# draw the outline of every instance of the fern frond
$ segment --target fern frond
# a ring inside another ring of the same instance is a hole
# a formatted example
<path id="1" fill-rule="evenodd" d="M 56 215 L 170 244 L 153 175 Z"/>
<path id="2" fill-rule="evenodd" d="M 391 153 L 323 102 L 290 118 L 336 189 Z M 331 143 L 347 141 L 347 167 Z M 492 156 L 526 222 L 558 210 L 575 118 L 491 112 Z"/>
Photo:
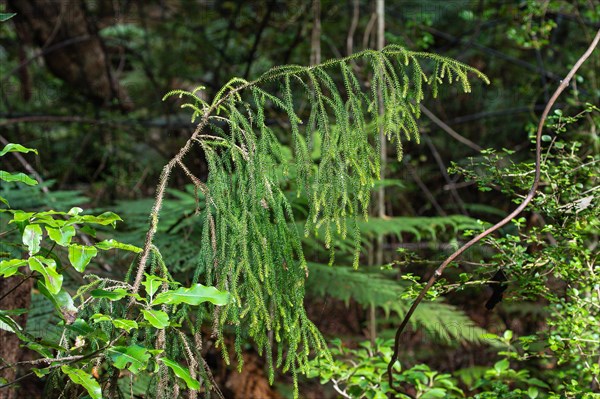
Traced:
<path id="1" fill-rule="evenodd" d="M 310 274 L 306 284 L 308 292 L 321 296 L 330 296 L 343 301 L 348 304 L 351 298 L 365 307 L 372 305 L 383 310 L 388 318 L 392 312 L 400 317 L 404 316 L 412 302 L 400 299 L 406 288 L 406 284 L 387 278 L 382 273 L 358 271 L 348 266 L 331 266 L 315 263 L 309 263 Z M 449 345 L 465 342 L 474 343 L 482 343 L 486 330 L 479 327 L 463 312 L 455 307 L 439 301 L 423 302 L 423 307 L 416 312 L 411 320 L 413 328 L 424 331 L 433 341 Z"/>

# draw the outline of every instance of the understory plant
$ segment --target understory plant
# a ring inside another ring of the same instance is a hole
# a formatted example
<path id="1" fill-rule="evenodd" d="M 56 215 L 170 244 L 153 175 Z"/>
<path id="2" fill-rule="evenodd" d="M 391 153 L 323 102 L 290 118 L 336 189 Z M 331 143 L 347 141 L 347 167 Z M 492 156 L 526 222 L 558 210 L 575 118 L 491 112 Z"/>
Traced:
<path id="1" fill-rule="evenodd" d="M 39 183 L 24 173 L 0 171 L 3 189 L 0 201 L 6 206 L 0 210 L 3 216 L 0 273 L 2 280 L 2 299 L 10 298 L 21 284 L 32 278 L 36 280 L 33 310 L 48 309 L 41 316 L 32 314 L 27 327 L 18 323 L 14 318 L 26 314 L 30 309 L 0 308 L 0 328 L 17 336 L 20 346 L 35 353 L 35 358 L 21 363 L 29 366 L 26 374 L 48 379 L 45 396 L 84 393 L 95 399 L 113 395 L 119 390 L 118 381 L 122 372 L 126 372 L 132 380 L 135 374 L 153 381 L 161 368 L 182 381 L 181 386 L 192 391 L 200 389 L 199 379 L 211 372 L 204 366 L 194 363 L 199 356 L 196 347 L 183 332 L 181 325 L 188 308 L 207 301 L 215 305 L 224 305 L 230 300 L 227 293 L 201 284 L 185 287 L 173 280 L 157 248 L 152 249 L 152 265 L 142 282 L 144 290 L 134 293 L 127 279 L 120 281 L 86 272 L 87 267 L 105 251 L 116 250 L 139 253 L 141 248 L 112 239 L 96 240 L 96 226 L 114 226 L 122 219 L 112 211 L 97 215 L 88 214 L 76 206 L 67 211 L 47 210 L 22 210 L 10 205 L 11 194 L 22 189 L 19 185 L 34 187 Z M 10 142 L 0 152 L 0 157 L 13 153 L 38 153 L 33 149 Z M 156 349 L 156 343 L 165 338 L 165 329 L 169 329 L 171 341 L 176 340 L 178 345 L 170 345 L 168 350 Z M 0 379 L 0 389 L 7 389 L 19 381 Z M 3 358 L 0 370 L 17 366 Z M 185 367 L 180 364 L 180 358 L 189 363 Z M 179 351 L 179 347 L 187 348 L 187 352 Z M 155 392 L 160 389 L 153 383 Z M 178 384 L 168 390 L 178 389 Z"/>
<path id="2" fill-rule="evenodd" d="M 600 320 L 600 262 L 598 249 L 600 230 L 600 194 L 598 187 L 600 172 L 600 156 L 593 151 L 595 138 L 580 134 L 599 118 L 599 108 L 588 103 L 582 110 L 572 116 L 566 115 L 558 108 L 550 118 L 549 127 L 555 135 L 543 135 L 544 147 L 540 191 L 526 210 L 529 216 L 517 218 L 502 236 L 488 238 L 486 243 L 496 249 L 491 266 L 493 270 L 502 269 L 506 277 L 508 289 L 504 296 L 508 302 L 537 303 L 543 307 L 544 324 L 535 334 L 523 336 L 510 335 L 506 341 L 506 364 L 521 372 L 531 374 L 544 383 L 538 397 L 558 398 L 563 397 L 595 398 L 600 388 L 600 335 L 598 327 Z M 497 152 L 489 150 L 484 152 L 483 159 L 470 167 L 455 165 L 454 170 L 479 183 L 482 190 L 497 190 L 522 200 L 515 194 L 530 184 L 531 163 L 512 161 L 512 151 Z M 516 388 L 509 378 L 502 385 L 503 391 L 510 392 Z M 489 266 L 475 270 L 474 276 L 483 276 L 489 273 Z"/>
<path id="3" fill-rule="evenodd" d="M 502 296 L 502 303 L 515 304 L 526 309 L 528 304 L 541 308 L 543 323 L 537 333 L 519 336 L 509 329 L 498 335 L 489 333 L 478 336 L 498 351 L 498 358 L 492 366 L 478 364 L 445 375 L 422 363 L 405 370 L 395 362 L 394 382 L 409 389 L 414 398 L 438 398 L 473 397 L 479 399 L 506 398 L 598 398 L 599 384 L 600 334 L 598 329 L 600 313 L 600 269 L 598 248 L 600 232 L 600 195 L 598 188 L 600 173 L 600 156 L 578 141 L 586 138 L 573 131 L 579 121 L 596 121 L 600 115 L 597 107 L 587 104 L 584 110 L 573 116 L 567 116 L 557 109 L 550 118 L 549 127 L 557 136 L 543 135 L 544 152 L 540 193 L 526 209 L 526 216 L 515 219 L 501 235 L 488 237 L 485 243 L 496 251 L 491 260 L 485 260 L 469 274 L 460 274 L 461 284 L 454 284 L 445 280 L 438 281 L 433 290 L 438 295 L 454 291 L 472 290 L 474 286 L 486 284 L 499 268 L 505 273 L 507 289 Z M 330 342 L 333 360 L 322 357 L 312 360 L 309 376 L 317 377 L 344 398 L 405 398 L 409 396 L 391 388 L 383 369 L 391 359 L 390 341 L 362 342 L 354 349 L 337 339 Z M 477 182 L 482 191 L 498 190 L 504 195 L 522 200 L 517 194 L 531 185 L 531 163 L 513 161 L 514 151 L 483 150 L 481 158 L 462 165 L 455 164 L 450 170 Z M 528 317 L 525 310 L 513 317 Z"/>
<path id="4" fill-rule="evenodd" d="M 181 105 L 191 110 L 198 127 L 176 155 L 164 166 L 150 215 L 145 242 L 140 247 L 110 239 L 87 245 L 73 240 L 83 239 L 81 233 L 94 235 L 93 224 L 113 225 L 121 219 L 115 214 L 87 215 L 79 207 L 66 212 L 47 210 L 34 213 L 6 207 L 23 238 L 18 245 L 27 249 L 25 256 L 13 255 L 2 263 L 2 276 L 22 273 L 24 278 L 39 276 L 38 285 L 63 318 L 61 336 L 56 341 L 39 341 L 11 319 L 10 311 L 2 313 L 3 326 L 40 353 L 32 372 L 47 377 L 49 392 L 76 392 L 79 386 L 93 398 L 124 396 L 140 380 L 148 379 L 148 395 L 151 397 L 178 397 L 181 389 L 189 390 L 188 397 L 212 391 L 221 396 L 199 351 L 202 345 L 202 326 L 211 321 L 217 345 L 227 363 L 229 360 L 226 334 L 234 335 L 233 349 L 242 368 L 242 348 L 249 341 L 266 357 L 270 380 L 273 381 L 275 368 L 292 373 L 298 397 L 297 374 L 308 371 L 312 354 L 318 352 L 331 358 L 323 337 L 304 311 L 305 281 L 310 269 L 304 255 L 301 238 L 295 222 L 297 215 L 283 189 L 292 178 L 300 196 L 307 198 L 304 237 L 319 235 L 329 250 L 332 263 L 336 240 L 351 240 L 352 263 L 355 269 L 360 262 L 361 236 L 359 219 L 367 216 L 371 191 L 380 174 L 380 131 L 385 139 L 395 142 L 398 159 L 402 159 L 402 141 L 420 138 L 416 119 L 420 116 L 419 104 L 430 89 L 434 97 L 442 83 L 456 83 L 467 93 L 471 88 L 469 73 L 487 82 L 483 73 L 454 60 L 433 54 L 414 52 L 394 45 L 380 51 L 367 50 L 344 58 L 309 67 L 292 65 L 274 68 L 250 82 L 236 77 L 226 84 L 209 103 L 198 92 L 175 90 L 164 97 L 184 97 L 191 101 Z M 176 168 L 187 176 L 194 189 L 195 215 L 189 217 L 200 225 L 195 272 L 188 287 L 183 287 L 171 276 L 169 259 L 164 259 L 154 240 L 158 232 L 170 175 Z M 136 253 L 124 280 L 109 279 L 101 276 L 85 274 L 86 282 L 73 285 L 69 293 L 61 283 L 64 270 L 72 266 L 80 274 L 101 250 L 119 249 Z M 270 108 L 287 115 L 292 157 L 287 157 L 273 127 L 266 121 Z M 197 177 L 186 165 L 186 158 L 201 152 L 208 164 L 208 177 L 204 182 Z M 311 161 L 311 149 L 317 139 L 322 147 L 318 164 Z M 355 68 L 362 68 L 372 75 L 368 86 L 359 80 Z M 63 248 L 70 263 L 63 263 L 55 248 Z M 130 378 L 129 390 L 119 381 L 124 375 Z M 32 150 L 14 145 L 11 149 L 20 151 Z M 63 385 L 65 374 L 72 383 Z M 50 248 L 40 246 L 44 239 Z"/>

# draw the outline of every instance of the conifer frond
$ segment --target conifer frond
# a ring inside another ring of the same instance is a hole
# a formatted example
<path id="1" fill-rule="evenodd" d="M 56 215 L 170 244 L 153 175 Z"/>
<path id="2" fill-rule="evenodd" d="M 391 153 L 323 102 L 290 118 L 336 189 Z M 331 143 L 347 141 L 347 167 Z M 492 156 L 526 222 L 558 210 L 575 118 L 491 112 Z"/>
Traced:
<path id="1" fill-rule="evenodd" d="M 458 81 L 465 92 L 470 90 L 469 73 L 487 82 L 485 75 L 462 63 L 437 55 L 410 51 L 398 46 L 389 46 L 381 51 L 366 50 L 348 57 L 308 67 L 293 65 L 273 68 L 251 83 L 239 78 L 231 79 L 217 94 L 209 106 L 192 93 L 194 114 L 204 110 L 197 130 L 180 153 L 184 154 L 192 148 L 189 143 L 198 143 L 207 160 L 209 172 L 206 184 L 210 198 L 202 211 L 202 228 L 197 272 L 193 278 L 230 292 L 234 301 L 215 311 L 215 333 L 222 345 L 224 330 L 232 324 L 236 333 L 236 352 L 241 359 L 241 341 L 248 336 L 255 342 L 259 351 L 267 351 L 268 363 L 296 373 L 306 365 L 311 350 L 326 351 L 326 344 L 303 309 L 304 284 L 308 271 L 290 204 L 279 185 L 281 177 L 289 166 L 282 156 L 281 146 L 272 127 L 266 123 L 265 108 L 279 108 L 287 116 L 296 170 L 298 193 L 307 196 L 309 207 L 304 234 L 311 235 L 322 229 L 325 245 L 333 250 L 332 237 L 350 232 L 354 245 L 355 267 L 358 263 L 361 243 L 358 218 L 367 215 L 371 191 L 380 174 L 379 145 L 379 128 L 396 144 L 398 158 L 402 158 L 402 140 L 419 139 L 417 123 L 420 103 L 428 86 L 436 96 L 439 83 Z M 364 86 L 348 63 L 362 61 L 371 69 L 373 78 L 368 88 Z M 313 164 L 310 154 L 314 140 L 321 140 L 321 157 L 317 165 Z M 304 94 L 310 105 L 305 112 L 299 112 L 296 99 Z M 377 92 L 382 93 L 384 111 L 380 116 Z M 207 309 L 202 308 L 198 318 L 200 323 Z M 424 70 L 433 70 L 429 78 Z"/>

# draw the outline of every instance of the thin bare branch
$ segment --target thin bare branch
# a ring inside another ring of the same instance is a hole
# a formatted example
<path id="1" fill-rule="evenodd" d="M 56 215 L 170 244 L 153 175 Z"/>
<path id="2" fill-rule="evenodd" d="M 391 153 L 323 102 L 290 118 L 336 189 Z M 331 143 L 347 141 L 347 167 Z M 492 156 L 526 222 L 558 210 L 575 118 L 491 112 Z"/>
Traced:
<path id="1" fill-rule="evenodd" d="M 420 104 L 420 108 L 423 113 L 433 122 L 439 127 L 455 139 L 460 142 L 464 144 L 478 152 L 479 152 L 483 149 L 480 146 L 468 139 L 462 136 L 449 126 L 441 120 L 427 108 L 424 105 Z"/>

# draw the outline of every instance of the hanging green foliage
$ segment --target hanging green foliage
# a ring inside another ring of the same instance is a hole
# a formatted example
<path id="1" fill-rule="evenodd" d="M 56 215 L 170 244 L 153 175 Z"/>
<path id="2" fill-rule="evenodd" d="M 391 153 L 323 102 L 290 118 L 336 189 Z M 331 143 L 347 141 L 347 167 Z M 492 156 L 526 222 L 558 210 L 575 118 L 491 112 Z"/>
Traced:
<path id="1" fill-rule="evenodd" d="M 466 93 L 470 91 L 469 72 L 488 83 L 484 74 L 462 63 L 437 55 L 410 51 L 398 46 L 389 46 L 381 51 L 367 50 L 342 59 L 333 60 L 311 67 L 292 65 L 273 68 L 251 83 L 235 77 L 219 91 L 210 104 L 196 93 L 177 90 L 165 95 L 193 98 L 182 106 L 193 110 L 193 120 L 199 119 L 199 126 L 188 142 L 165 169 L 159 188 L 159 199 L 152 212 L 153 229 L 157 228 L 163 187 L 173 166 L 178 163 L 206 198 L 202 214 L 202 234 L 198 266 L 193 283 L 201 280 L 231 294 L 233 300 L 215 311 L 215 330 L 226 360 L 229 356 L 223 343 L 223 331 L 232 325 L 236 335 L 236 351 L 241 364 L 241 345 L 244 339 L 251 338 L 261 353 L 265 351 L 272 379 L 274 365 L 294 373 L 307 365 L 310 350 L 325 350 L 326 345 L 313 323 L 308 319 L 303 306 L 305 280 L 308 272 L 291 206 L 280 186 L 281 178 L 288 176 L 289 168 L 295 167 L 299 195 L 307 196 L 309 211 L 304 233 L 306 237 L 320 230 L 324 235 L 324 245 L 333 251 L 332 235 L 351 236 L 354 243 L 354 267 L 358 266 L 361 242 L 357 217 L 366 217 L 372 188 L 380 176 L 379 130 L 396 145 L 398 159 L 402 158 L 402 140 L 420 140 L 416 121 L 420 115 L 419 106 L 428 87 L 436 97 L 441 83 L 458 83 Z M 290 166 L 272 127 L 266 122 L 265 109 L 277 108 L 287 115 L 295 164 Z M 183 156 L 193 150 L 196 143 L 205 155 L 209 168 L 208 180 L 202 184 L 183 164 Z M 362 63 L 373 74 L 368 86 L 359 81 L 351 63 Z M 317 140 L 321 143 L 319 164 L 315 166 L 311 157 L 311 144 Z M 309 107 L 303 112 L 298 111 L 299 98 L 307 98 Z M 377 104 L 378 92 L 382 95 L 384 108 Z M 207 310 L 201 307 L 199 321 Z"/>

